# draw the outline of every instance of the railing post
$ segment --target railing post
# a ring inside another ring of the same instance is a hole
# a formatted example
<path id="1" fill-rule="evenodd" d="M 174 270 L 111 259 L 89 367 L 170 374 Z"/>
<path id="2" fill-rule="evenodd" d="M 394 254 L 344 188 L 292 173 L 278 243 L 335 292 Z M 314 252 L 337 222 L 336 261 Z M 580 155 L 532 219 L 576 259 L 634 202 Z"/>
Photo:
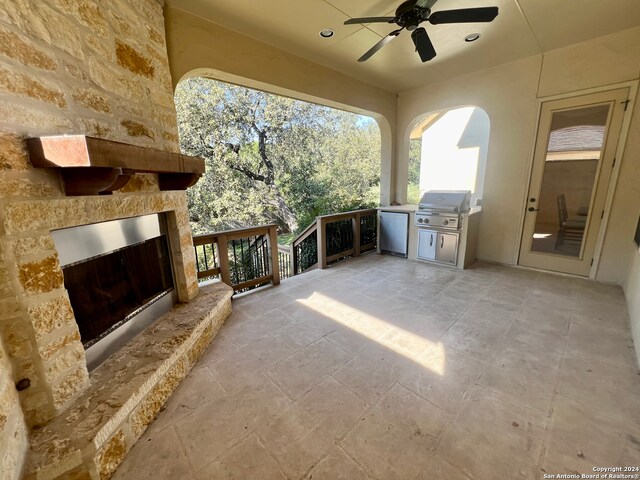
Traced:
<path id="1" fill-rule="evenodd" d="M 225 283 L 230 286 L 233 286 L 231 281 L 229 264 L 228 251 L 228 243 L 226 235 L 219 235 L 218 238 L 218 249 L 220 265 L 220 273 L 221 281 Z"/>
<path id="2" fill-rule="evenodd" d="M 280 284 L 279 260 L 278 255 L 277 228 L 275 225 L 269 227 L 269 233 L 268 237 L 270 252 L 271 250 L 271 264 L 272 284 L 275 286 Z"/>
<path id="3" fill-rule="evenodd" d="M 318 264 L 318 268 L 323 269 L 327 268 L 326 242 L 326 223 L 325 219 L 321 217 L 316 217 L 317 227 L 317 246 Z"/>
<path id="4" fill-rule="evenodd" d="M 296 269 L 295 271 L 296 266 L 295 257 L 295 249 L 293 241 L 292 242 L 289 246 L 289 260 L 290 276 L 295 276 L 296 274 Z"/>
<path id="5" fill-rule="evenodd" d="M 352 218 L 353 231 L 354 245 L 354 252 L 353 256 L 356 257 L 360 256 L 361 252 L 360 236 L 361 230 L 361 216 L 360 212 L 356 212 L 354 218 Z"/>

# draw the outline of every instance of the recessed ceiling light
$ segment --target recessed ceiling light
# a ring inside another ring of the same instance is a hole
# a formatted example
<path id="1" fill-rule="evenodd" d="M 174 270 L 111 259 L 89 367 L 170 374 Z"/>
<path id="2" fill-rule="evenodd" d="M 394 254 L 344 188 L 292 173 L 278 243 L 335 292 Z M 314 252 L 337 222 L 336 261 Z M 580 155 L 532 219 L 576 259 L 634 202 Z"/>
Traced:
<path id="1" fill-rule="evenodd" d="M 325 28 L 327 29 L 322 29 L 319 33 L 319 35 L 323 38 L 331 38 L 333 35 L 334 37 L 334 30 L 333 30 L 329 28 Z"/>
<path id="2" fill-rule="evenodd" d="M 465 42 L 472 42 L 478 40 L 480 37 L 480 33 L 473 33 L 471 34 L 470 34 L 465 37 L 464 38 Z"/>

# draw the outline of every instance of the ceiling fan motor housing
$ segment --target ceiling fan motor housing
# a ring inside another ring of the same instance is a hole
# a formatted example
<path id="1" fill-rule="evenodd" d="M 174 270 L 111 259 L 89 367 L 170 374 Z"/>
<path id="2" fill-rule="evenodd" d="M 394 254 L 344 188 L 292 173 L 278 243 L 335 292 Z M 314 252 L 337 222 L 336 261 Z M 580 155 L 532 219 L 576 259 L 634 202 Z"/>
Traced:
<path id="1" fill-rule="evenodd" d="M 396 24 L 407 29 L 409 31 L 415 30 L 423 21 L 427 20 L 431 12 L 432 11 L 428 8 L 421 7 L 417 5 L 415 0 L 407 0 L 398 7 L 396 11 Z"/>

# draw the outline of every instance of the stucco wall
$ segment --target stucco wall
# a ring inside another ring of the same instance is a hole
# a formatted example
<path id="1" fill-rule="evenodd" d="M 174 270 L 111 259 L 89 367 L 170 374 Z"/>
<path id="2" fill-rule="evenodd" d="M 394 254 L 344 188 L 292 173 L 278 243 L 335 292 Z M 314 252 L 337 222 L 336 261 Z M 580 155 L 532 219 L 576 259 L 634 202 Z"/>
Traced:
<path id="1" fill-rule="evenodd" d="M 631 328 L 636 351 L 636 356 L 640 367 L 640 252 L 636 251 L 631 255 L 631 259 L 629 273 L 624 286 L 625 294 L 628 304 L 631 323 Z"/>
<path id="2" fill-rule="evenodd" d="M 508 264 L 516 264 L 518 247 L 534 138 L 537 125 L 538 98 L 608 85 L 640 78 L 640 28 L 635 28 L 551 52 L 542 56 L 532 57 L 447 81 L 400 93 L 398 107 L 398 166 L 396 190 L 402 192 L 406 184 L 408 136 L 414 119 L 420 115 L 432 111 L 466 105 L 476 105 L 484 109 L 490 117 L 491 127 L 483 206 L 484 210 L 479 241 L 478 258 Z M 637 166 L 640 155 L 640 143 L 632 140 L 640 125 L 636 107 L 621 169 L 619 180 L 597 276 L 600 280 L 622 284 L 627 276 L 633 226 L 628 218 L 637 214 L 637 207 L 631 205 L 632 185 L 640 183 L 640 173 Z M 400 193 L 398 200 L 405 200 Z"/>
<path id="3" fill-rule="evenodd" d="M 173 7 L 165 7 L 165 16 L 168 54 L 173 80 L 176 84 L 186 76 L 205 76 L 221 80 L 372 116 L 378 121 L 382 137 L 381 204 L 387 204 L 394 195 L 392 178 L 396 169 L 391 167 L 394 156 L 396 124 L 396 95 L 392 93 L 278 49 Z"/>

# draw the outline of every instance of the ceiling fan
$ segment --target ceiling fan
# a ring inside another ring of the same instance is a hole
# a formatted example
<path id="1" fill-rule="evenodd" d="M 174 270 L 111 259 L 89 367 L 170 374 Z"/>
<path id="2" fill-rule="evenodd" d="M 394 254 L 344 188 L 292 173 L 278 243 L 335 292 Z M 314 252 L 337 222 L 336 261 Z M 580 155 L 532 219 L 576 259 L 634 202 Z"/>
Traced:
<path id="1" fill-rule="evenodd" d="M 431 9 L 438 0 L 406 0 L 397 9 L 394 17 L 375 17 L 353 18 L 344 22 L 345 25 L 372 23 L 394 23 L 400 27 L 390 33 L 359 58 L 357 62 L 364 62 L 399 35 L 405 29 L 411 32 L 411 36 L 422 62 L 428 61 L 436 57 L 436 52 L 425 28 L 419 26 L 422 22 L 426 21 L 434 25 L 452 23 L 489 22 L 493 21 L 498 14 L 498 7 L 485 7 L 437 11 L 432 14 Z"/>

